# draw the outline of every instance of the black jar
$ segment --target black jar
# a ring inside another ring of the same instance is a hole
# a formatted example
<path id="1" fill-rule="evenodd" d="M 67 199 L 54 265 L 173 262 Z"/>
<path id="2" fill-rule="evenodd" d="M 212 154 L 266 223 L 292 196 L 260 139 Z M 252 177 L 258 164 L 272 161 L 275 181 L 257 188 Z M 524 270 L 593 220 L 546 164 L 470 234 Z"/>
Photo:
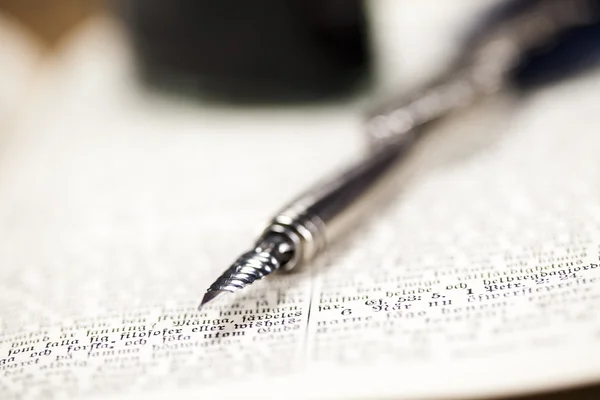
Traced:
<path id="1" fill-rule="evenodd" d="M 116 4 L 130 32 L 141 76 L 151 85 L 188 92 L 205 97 L 237 103 L 308 101 L 342 96 L 351 93 L 367 81 L 369 73 L 369 57 L 365 7 L 361 0 L 122 0 Z"/>

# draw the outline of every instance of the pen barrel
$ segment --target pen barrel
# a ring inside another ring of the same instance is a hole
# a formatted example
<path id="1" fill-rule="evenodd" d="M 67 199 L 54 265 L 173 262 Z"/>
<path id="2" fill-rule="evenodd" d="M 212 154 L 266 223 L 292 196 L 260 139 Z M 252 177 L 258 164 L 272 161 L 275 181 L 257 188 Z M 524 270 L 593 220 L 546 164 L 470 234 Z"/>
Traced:
<path id="1" fill-rule="evenodd" d="M 559 42 L 564 34 L 575 28 L 593 24 L 600 19 L 600 2 L 596 0 L 533 0 L 529 1 L 514 2 L 512 9 L 498 10 L 482 21 L 481 25 L 464 44 L 464 49 L 443 74 L 424 86 L 395 98 L 387 98 L 367 112 L 367 133 L 374 148 L 386 146 L 390 140 L 394 140 L 413 128 L 441 118 L 458 109 L 467 107 L 482 98 L 497 92 L 510 85 L 518 67 L 532 55 Z"/>
<path id="2" fill-rule="evenodd" d="M 282 234 L 290 238 L 295 243 L 295 255 L 280 269 L 288 271 L 311 260 L 337 238 L 339 234 L 348 230 L 372 206 L 370 193 L 379 192 L 376 188 L 388 173 L 408 151 L 412 147 L 415 136 L 407 133 L 403 139 L 377 151 L 371 153 L 361 160 L 343 171 L 321 181 L 281 210 L 271 221 L 262 237 L 273 233 Z"/>
<path id="3" fill-rule="evenodd" d="M 365 209 L 374 206 L 369 201 L 369 195 L 399 160 L 403 158 L 418 137 L 417 130 L 430 122 L 441 118 L 505 87 L 510 75 L 525 54 L 549 42 L 567 29 L 588 23 L 597 16 L 593 0 L 547 0 L 530 2 L 530 7 L 490 25 L 487 32 L 468 46 L 468 50 L 448 72 L 424 90 L 413 92 L 396 100 L 387 100 L 385 106 L 372 111 L 367 123 L 367 130 L 372 140 L 374 150 L 365 158 L 341 173 L 318 184 L 292 202 L 275 216 L 257 243 L 272 234 L 284 235 L 295 244 L 294 256 L 280 268 L 290 270 L 312 259 L 355 222 L 359 220 Z"/>

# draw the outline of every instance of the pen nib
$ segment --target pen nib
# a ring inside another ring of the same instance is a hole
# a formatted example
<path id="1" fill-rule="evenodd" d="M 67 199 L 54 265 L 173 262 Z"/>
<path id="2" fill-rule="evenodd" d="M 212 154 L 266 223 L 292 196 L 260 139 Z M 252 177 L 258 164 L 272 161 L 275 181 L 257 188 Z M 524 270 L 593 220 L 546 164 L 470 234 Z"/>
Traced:
<path id="1" fill-rule="evenodd" d="M 278 269 L 292 258 L 294 251 L 294 244 L 291 239 L 286 236 L 277 233 L 273 233 L 264 237 L 253 250 L 244 254 L 217 279 L 209 288 L 205 294 L 198 309 L 199 310 L 207 303 L 226 292 L 231 293 L 238 291 Z"/>
<path id="2" fill-rule="evenodd" d="M 227 291 L 221 290 L 217 290 L 213 291 L 210 291 L 206 292 L 198 308 L 199 312 L 201 310 L 203 306 L 218 297 L 224 293 L 228 292 Z"/>

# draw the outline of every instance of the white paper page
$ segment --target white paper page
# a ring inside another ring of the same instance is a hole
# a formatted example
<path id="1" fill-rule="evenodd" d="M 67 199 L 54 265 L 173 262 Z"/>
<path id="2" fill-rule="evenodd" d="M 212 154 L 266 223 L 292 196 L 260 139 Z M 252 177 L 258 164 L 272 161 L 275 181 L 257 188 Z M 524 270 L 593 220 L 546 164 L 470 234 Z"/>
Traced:
<path id="1" fill-rule="evenodd" d="M 364 145 L 355 104 L 276 111 L 216 109 L 149 96 L 132 83 L 127 52 L 111 25 L 99 20 L 66 48 L 42 93 L 34 117 L 24 120 L 0 164 L 0 398 L 124 398 L 209 397 L 394 398 L 455 397 L 520 392 L 600 380 L 599 259 L 600 234 L 599 137 L 592 131 L 598 121 L 597 96 L 600 74 L 590 75 L 532 95 L 508 112 L 500 104 L 454 122 L 415 155 L 415 174 L 388 208 L 380 211 L 363 228 L 299 274 L 273 276 L 199 313 L 195 309 L 207 285 L 252 241 L 260 223 L 299 190 L 356 155 Z"/>

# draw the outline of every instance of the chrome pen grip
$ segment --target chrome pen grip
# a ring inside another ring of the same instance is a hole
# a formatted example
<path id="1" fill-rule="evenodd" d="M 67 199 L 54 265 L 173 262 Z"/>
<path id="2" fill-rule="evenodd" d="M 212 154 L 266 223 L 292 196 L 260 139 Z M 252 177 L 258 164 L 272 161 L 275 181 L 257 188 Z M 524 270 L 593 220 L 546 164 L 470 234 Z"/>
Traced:
<path id="1" fill-rule="evenodd" d="M 368 196 L 387 173 L 411 149 L 415 136 L 407 133 L 403 139 L 371 153 L 343 171 L 323 180 L 284 207 L 271 221 L 263 233 L 263 237 L 275 233 L 289 237 L 295 245 L 295 255 L 280 269 L 288 271 L 303 263 L 310 261 L 341 233 L 347 230 L 349 226 L 358 220 L 368 200 Z"/>

